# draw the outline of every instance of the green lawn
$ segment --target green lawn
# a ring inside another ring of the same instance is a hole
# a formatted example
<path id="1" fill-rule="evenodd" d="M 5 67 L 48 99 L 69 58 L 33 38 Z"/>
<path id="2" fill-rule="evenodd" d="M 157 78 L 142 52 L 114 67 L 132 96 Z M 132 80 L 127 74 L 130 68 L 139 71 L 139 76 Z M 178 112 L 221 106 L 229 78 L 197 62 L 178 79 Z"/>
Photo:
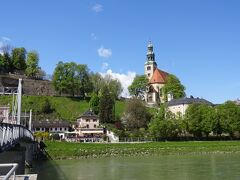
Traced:
<path id="1" fill-rule="evenodd" d="M 52 117 L 54 118 L 59 117 L 66 120 L 73 121 L 83 113 L 89 109 L 89 105 L 88 101 L 84 100 L 81 100 L 77 98 L 62 97 L 42 96 L 22 96 L 22 110 L 27 112 L 31 109 L 33 110 L 33 114 L 37 114 L 42 116 L 42 117 L 46 116 L 50 118 Z M 116 117 L 120 117 L 125 109 L 125 102 L 123 101 L 116 101 Z M 7 105 L 12 103 L 12 96 L 0 96 L 0 105 Z M 44 107 L 46 99 L 47 99 L 50 105 L 53 110 L 53 112 L 49 114 L 44 113 Z"/>
<path id="2" fill-rule="evenodd" d="M 167 154 L 175 154 L 198 153 L 235 153 L 240 152 L 240 141 L 218 141 L 192 142 L 194 141 L 188 142 L 158 142 L 146 143 L 124 144 L 114 144 L 80 143 L 73 143 L 61 142 L 45 141 L 47 146 L 46 150 L 53 159 L 68 159 L 75 158 L 73 159 L 82 158 L 98 157 L 119 156 L 129 156 L 136 155 L 134 156 L 143 155 L 149 155 L 160 154 L 164 155 Z"/>

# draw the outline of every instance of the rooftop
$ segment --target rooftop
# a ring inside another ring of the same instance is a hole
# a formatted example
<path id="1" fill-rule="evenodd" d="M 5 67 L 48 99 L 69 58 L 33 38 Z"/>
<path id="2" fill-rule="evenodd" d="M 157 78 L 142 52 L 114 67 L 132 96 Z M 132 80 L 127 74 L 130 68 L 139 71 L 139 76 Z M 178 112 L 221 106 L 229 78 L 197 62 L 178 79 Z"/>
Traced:
<path id="1" fill-rule="evenodd" d="M 212 106 L 214 104 L 202 98 L 197 98 L 189 97 L 191 98 L 183 97 L 185 98 L 176 99 L 170 100 L 172 101 L 167 102 L 167 106 L 174 106 L 184 104 L 192 104 L 194 103 L 207 104 Z"/>
<path id="2" fill-rule="evenodd" d="M 168 73 L 158 69 L 155 69 L 155 70 L 151 79 L 150 80 L 150 84 L 156 83 L 160 83 L 165 84 L 167 79 Z"/>
<path id="3" fill-rule="evenodd" d="M 52 127 L 56 128 L 54 127 L 69 127 L 70 125 L 68 121 L 58 120 L 43 120 L 39 121 L 33 121 L 33 126 L 34 128 L 39 127 L 44 127 L 48 128 Z"/>
<path id="4" fill-rule="evenodd" d="M 85 112 L 79 117 L 85 117 L 98 118 L 98 116 L 91 110 L 89 110 Z"/>

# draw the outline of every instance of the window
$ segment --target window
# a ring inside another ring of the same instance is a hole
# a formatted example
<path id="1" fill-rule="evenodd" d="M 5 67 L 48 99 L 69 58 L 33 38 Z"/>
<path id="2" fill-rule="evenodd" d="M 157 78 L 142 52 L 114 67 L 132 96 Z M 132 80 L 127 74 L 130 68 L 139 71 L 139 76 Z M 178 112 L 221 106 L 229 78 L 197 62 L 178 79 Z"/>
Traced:
<path id="1" fill-rule="evenodd" d="M 91 120 L 87 119 L 86 118 L 86 122 L 89 122 Z"/>
<path id="2" fill-rule="evenodd" d="M 96 124 L 94 124 L 94 128 L 96 128 Z"/>
<path id="3" fill-rule="evenodd" d="M 55 131 L 57 131 L 57 128 L 55 128 Z"/>
<path id="4" fill-rule="evenodd" d="M 93 122 L 96 122 L 98 120 L 94 119 L 93 118 Z"/>
<path id="5" fill-rule="evenodd" d="M 150 73 L 148 73 L 148 78 L 150 75 Z"/>
<path id="6" fill-rule="evenodd" d="M 148 65 L 147 70 L 151 70 L 151 66 L 149 66 Z"/>
<path id="7" fill-rule="evenodd" d="M 65 131 L 67 131 L 67 128 L 65 128 Z"/>
<path id="8" fill-rule="evenodd" d="M 60 131 L 62 131 L 62 128 L 60 128 Z"/>
<path id="9" fill-rule="evenodd" d="M 86 128 L 89 128 L 89 125 L 87 123 Z"/>
<path id="10" fill-rule="evenodd" d="M 39 131 L 40 129 L 41 128 L 36 128 L 36 131 Z"/>

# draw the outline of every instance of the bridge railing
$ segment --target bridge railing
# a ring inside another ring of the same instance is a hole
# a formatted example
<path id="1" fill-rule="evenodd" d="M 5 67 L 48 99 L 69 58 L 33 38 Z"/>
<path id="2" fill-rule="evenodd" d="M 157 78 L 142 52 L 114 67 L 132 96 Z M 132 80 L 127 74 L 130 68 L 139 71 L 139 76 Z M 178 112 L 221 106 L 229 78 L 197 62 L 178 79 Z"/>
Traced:
<path id="1" fill-rule="evenodd" d="M 21 125 L 13 124 L 4 123 L 0 123 L 0 151 L 3 151 L 15 145 L 20 139 L 27 138 L 33 140 L 34 138 L 34 137 L 31 131 L 30 131 L 25 127 Z"/>

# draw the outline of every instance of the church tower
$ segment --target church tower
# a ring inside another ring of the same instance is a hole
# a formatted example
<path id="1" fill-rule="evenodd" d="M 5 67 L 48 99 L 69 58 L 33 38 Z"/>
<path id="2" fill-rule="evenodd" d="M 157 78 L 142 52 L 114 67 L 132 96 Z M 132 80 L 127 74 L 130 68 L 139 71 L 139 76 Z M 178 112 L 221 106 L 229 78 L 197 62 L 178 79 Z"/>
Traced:
<path id="1" fill-rule="evenodd" d="M 149 80 L 150 80 L 153 75 L 154 72 L 157 67 L 157 63 L 155 61 L 155 55 L 153 51 L 153 44 L 150 42 L 149 41 L 147 48 L 148 48 L 147 53 L 147 58 L 145 64 L 145 74 Z"/>

